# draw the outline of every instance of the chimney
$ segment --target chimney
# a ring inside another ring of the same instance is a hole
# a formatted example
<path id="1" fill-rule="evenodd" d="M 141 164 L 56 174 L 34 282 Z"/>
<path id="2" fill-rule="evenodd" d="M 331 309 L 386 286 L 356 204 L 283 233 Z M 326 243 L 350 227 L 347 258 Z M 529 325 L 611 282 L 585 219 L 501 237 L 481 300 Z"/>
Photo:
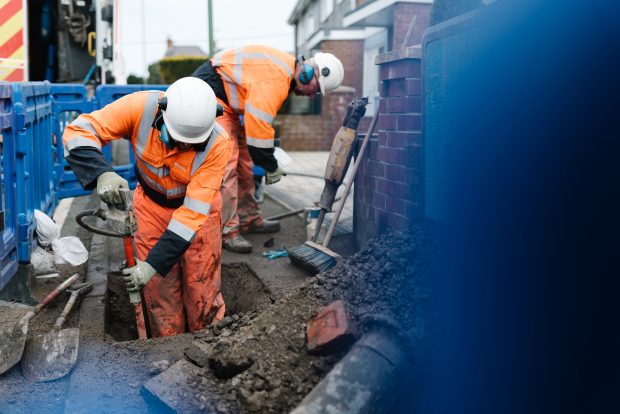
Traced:
<path id="1" fill-rule="evenodd" d="M 174 45 L 173 41 L 170 36 L 168 36 L 167 41 L 167 48 L 168 50 L 172 49 Z"/>

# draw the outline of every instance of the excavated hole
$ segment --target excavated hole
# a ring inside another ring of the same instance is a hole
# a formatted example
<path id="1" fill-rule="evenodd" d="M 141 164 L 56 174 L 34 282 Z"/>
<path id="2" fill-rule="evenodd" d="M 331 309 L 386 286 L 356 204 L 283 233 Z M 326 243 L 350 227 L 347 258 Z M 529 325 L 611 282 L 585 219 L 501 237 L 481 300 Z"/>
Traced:
<path id="1" fill-rule="evenodd" d="M 270 292 L 249 266 L 245 263 L 222 264 L 222 295 L 226 304 L 226 315 L 241 314 L 260 309 L 270 304 Z M 111 272 L 108 276 L 107 290 L 105 306 L 105 332 L 115 340 L 120 342 L 138 339 L 135 321 L 134 309 L 129 300 L 127 292 L 120 272 Z"/>
<path id="2" fill-rule="evenodd" d="M 270 292 L 250 267 L 245 263 L 222 264 L 222 282 L 221 289 L 222 295 L 226 304 L 226 315 L 240 314 L 259 309 L 264 307 L 271 303 L 270 298 Z"/>
<path id="3" fill-rule="evenodd" d="M 134 309 L 130 302 L 126 288 L 120 272 L 110 272 L 108 276 L 107 290 L 105 306 L 105 332 L 113 337 L 115 340 L 120 342 L 138 339 L 137 329 L 135 319 Z"/>

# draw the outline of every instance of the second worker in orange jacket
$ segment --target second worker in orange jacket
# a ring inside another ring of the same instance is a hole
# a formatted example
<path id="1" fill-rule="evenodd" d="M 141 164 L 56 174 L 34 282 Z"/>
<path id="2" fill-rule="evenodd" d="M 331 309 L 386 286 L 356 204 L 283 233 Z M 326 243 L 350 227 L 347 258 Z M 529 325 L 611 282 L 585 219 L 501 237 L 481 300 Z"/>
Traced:
<path id="1" fill-rule="evenodd" d="M 239 253 L 251 253 L 252 245 L 239 233 L 252 232 L 279 232 L 279 222 L 264 220 L 254 197 L 253 164 L 265 168 L 267 185 L 278 182 L 284 174 L 274 156 L 274 131 L 272 124 L 277 112 L 291 92 L 306 96 L 312 96 L 319 92 L 326 94 L 341 85 L 344 75 L 342 63 L 332 54 L 318 52 L 310 59 L 294 56 L 268 46 L 251 45 L 218 53 L 209 61 L 199 67 L 192 75 L 205 81 L 213 88 L 218 100 L 224 106 L 224 114 L 217 119 L 232 139 L 231 157 L 226 169 L 222 186 L 223 246 L 228 250 Z"/>

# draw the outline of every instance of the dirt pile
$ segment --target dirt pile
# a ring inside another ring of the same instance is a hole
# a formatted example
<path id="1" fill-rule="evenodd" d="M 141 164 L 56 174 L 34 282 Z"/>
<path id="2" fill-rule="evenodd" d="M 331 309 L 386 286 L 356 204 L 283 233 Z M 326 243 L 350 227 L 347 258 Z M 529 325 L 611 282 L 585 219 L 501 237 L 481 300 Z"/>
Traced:
<path id="1" fill-rule="evenodd" d="M 347 310 L 358 324 L 360 333 L 371 323 L 379 319 L 396 325 L 411 337 L 421 337 L 424 331 L 423 320 L 419 315 L 417 306 L 424 301 L 425 293 L 419 287 L 422 278 L 430 275 L 432 264 L 427 253 L 435 244 L 420 226 L 416 226 L 404 235 L 389 233 L 370 241 L 366 248 L 328 272 L 313 277 L 263 311 L 229 316 L 217 325 L 196 334 L 194 343 L 185 353 L 187 358 L 202 369 L 199 380 L 191 381 L 195 397 L 215 394 L 219 396 L 217 404 L 208 407 L 216 412 L 259 412 L 274 413 L 287 412 L 296 406 L 348 350 L 325 356 L 309 354 L 306 345 L 306 323 L 320 307 L 340 298 L 347 303 Z"/>

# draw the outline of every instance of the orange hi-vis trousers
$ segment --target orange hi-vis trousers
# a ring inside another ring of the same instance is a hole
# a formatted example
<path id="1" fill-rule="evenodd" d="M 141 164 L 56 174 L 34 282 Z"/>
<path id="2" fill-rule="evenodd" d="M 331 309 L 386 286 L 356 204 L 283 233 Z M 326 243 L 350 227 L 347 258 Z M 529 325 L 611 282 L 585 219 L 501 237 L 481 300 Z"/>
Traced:
<path id="1" fill-rule="evenodd" d="M 165 278 L 157 274 L 146 284 L 143 291 L 152 337 L 169 336 L 185 332 L 186 323 L 190 331 L 200 330 L 224 317 L 225 305 L 220 291 L 221 281 L 221 199 L 218 194 L 213 200 L 211 210 L 207 220 L 199 230 L 187 251 L 183 255 L 181 262 L 176 264 Z M 134 238 L 137 257 L 144 261 L 149 252 L 165 231 L 175 209 L 160 206 L 144 194 L 143 188 L 139 184 L 134 193 L 134 211 L 138 225 Z"/>
<path id="2" fill-rule="evenodd" d="M 238 115 L 228 109 L 223 115 L 217 118 L 217 122 L 224 128 L 231 138 L 232 147 L 231 156 L 225 171 L 221 188 L 222 200 L 222 222 L 223 226 L 222 233 L 224 239 L 235 237 L 240 232 L 244 232 L 255 223 L 261 223 L 263 218 L 254 196 L 255 191 L 253 173 L 253 165 L 245 138 L 245 133 Z"/>

